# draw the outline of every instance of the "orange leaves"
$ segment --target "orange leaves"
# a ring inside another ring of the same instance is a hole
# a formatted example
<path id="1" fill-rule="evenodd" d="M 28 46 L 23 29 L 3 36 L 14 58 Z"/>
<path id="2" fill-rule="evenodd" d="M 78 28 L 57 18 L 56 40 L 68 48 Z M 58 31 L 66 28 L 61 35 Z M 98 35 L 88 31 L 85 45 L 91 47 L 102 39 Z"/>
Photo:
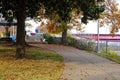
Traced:
<path id="1" fill-rule="evenodd" d="M 106 0 L 105 3 L 106 8 L 105 12 L 100 15 L 101 19 L 100 26 L 104 26 L 105 25 L 110 26 L 110 33 L 113 34 L 114 34 L 119 31 L 120 27 L 120 13 L 117 6 L 118 4 L 114 1 L 116 0 Z"/>
<path id="2" fill-rule="evenodd" d="M 52 59 L 47 57 L 48 56 L 50 56 L 50 53 L 52 58 L 55 54 L 55 58 L 58 58 L 62 56 L 59 56 L 59 55 L 55 53 L 50 51 L 37 49 L 33 48 L 27 49 L 27 54 L 26 54 L 28 58 L 24 59 L 16 60 L 14 56 L 14 48 L 10 48 L 2 47 L 0 45 L 0 80 L 58 80 L 58 79 L 62 72 L 64 66 L 62 61 L 52 60 Z M 44 57 L 46 56 L 47 58 L 39 58 L 43 56 Z M 36 58 L 34 57 L 37 56 Z"/>
<path id="3" fill-rule="evenodd" d="M 105 18 L 105 14 L 103 15 L 104 14 L 99 14 L 100 18 L 103 19 Z"/>
<path id="4" fill-rule="evenodd" d="M 49 33 L 60 33 L 61 31 L 58 25 L 53 21 L 49 21 L 49 22 L 46 27 Z"/>
<path id="5" fill-rule="evenodd" d="M 102 26 L 103 28 L 104 24 L 101 20 L 100 25 L 101 28 Z"/>

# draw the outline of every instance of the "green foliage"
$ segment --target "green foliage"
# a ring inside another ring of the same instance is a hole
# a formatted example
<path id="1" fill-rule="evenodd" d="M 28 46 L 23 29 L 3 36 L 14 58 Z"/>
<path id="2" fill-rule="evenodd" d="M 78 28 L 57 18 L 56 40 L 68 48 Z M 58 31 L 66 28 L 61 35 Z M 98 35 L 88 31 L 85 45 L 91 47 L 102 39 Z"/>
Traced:
<path id="1" fill-rule="evenodd" d="M 80 5 L 82 12 L 83 10 L 83 15 L 82 19 L 81 19 L 83 23 L 87 24 L 88 23 L 87 20 L 94 20 L 95 18 L 95 20 L 99 18 L 100 17 L 99 14 L 104 11 L 104 7 L 106 6 L 98 4 L 95 0 L 83 0 L 85 1 L 81 1 Z M 103 1 L 97 1 L 100 2 L 105 2 Z"/>
<path id="2" fill-rule="evenodd" d="M 93 51 L 94 51 L 94 49 L 95 43 L 91 41 L 88 41 L 84 39 L 76 39 L 72 37 L 71 36 L 71 35 L 67 37 L 67 40 L 65 44 L 64 45 L 72 46 L 78 48 L 82 50 Z M 54 37 L 48 34 L 47 34 L 45 38 L 47 39 L 45 40 L 49 43 L 47 44 L 61 44 L 61 38 Z"/>
<path id="3" fill-rule="evenodd" d="M 82 39 L 83 40 L 79 40 L 79 48 L 85 50 L 90 51 L 94 51 L 94 47 L 95 43 L 90 40 Z"/>
<path id="4" fill-rule="evenodd" d="M 67 22 L 68 21 L 72 18 L 71 17 L 70 13 L 73 7 L 72 5 L 74 5 L 71 3 L 74 3 L 73 0 L 67 1 L 69 0 L 48 0 L 50 1 L 45 0 L 41 3 L 43 4 L 46 11 L 44 14 L 48 16 L 50 16 L 48 17 L 54 19 L 53 14 L 53 13 L 58 15 L 59 16 L 58 20 L 59 19 L 58 21 L 63 21 Z"/>
<path id="5" fill-rule="evenodd" d="M 0 3 L 0 10 L 2 14 L 3 12 L 3 17 L 4 15 L 5 19 L 9 21 L 9 20 L 13 20 L 12 19 L 17 17 L 17 11 L 18 5 L 18 1 L 16 0 L 12 1 L 14 0 L 1 0 Z M 40 7 L 40 0 L 25 0 L 25 4 L 27 4 L 23 7 L 26 7 L 25 13 L 26 15 L 26 17 L 32 17 L 36 16 L 36 11 L 38 11 Z"/>
<path id="6" fill-rule="evenodd" d="M 99 55 L 108 59 L 114 61 L 118 63 L 120 63 L 120 56 L 116 53 L 118 52 L 112 51 L 109 49 L 107 50 L 107 54 L 105 49 L 103 49 L 101 53 Z"/>
<path id="7" fill-rule="evenodd" d="M 68 28 L 67 24 L 69 23 L 72 17 L 71 13 L 74 9 L 78 9 L 77 10 L 78 15 L 81 10 L 83 14 L 82 21 L 83 23 L 87 23 L 87 19 L 88 20 L 98 19 L 99 17 L 99 13 L 101 13 L 102 9 L 97 3 L 96 5 L 96 0 L 48 0 L 50 1 L 46 0 L 1 0 L 0 3 L 0 10 L 3 15 L 7 21 L 11 22 L 13 18 L 17 18 L 17 45 L 20 45 L 24 47 L 25 42 L 25 33 L 24 29 L 25 25 L 25 18 L 28 17 L 32 17 L 36 16 L 36 13 L 40 6 L 43 8 L 42 14 L 47 16 L 50 20 L 54 20 L 56 21 L 58 25 L 62 27 L 64 35 L 62 35 L 62 39 L 63 43 L 66 41 L 67 31 L 66 27 Z M 48 37 L 49 41 L 49 43 L 54 42 L 52 37 Z M 18 54 L 22 53 L 18 51 L 18 49 L 16 50 L 17 54 Z M 56 16 L 57 20 L 54 18 L 54 14 L 58 15 Z"/>
<path id="8" fill-rule="evenodd" d="M 67 43 L 65 44 L 76 47 L 83 50 L 92 51 L 94 50 L 94 44 L 95 46 L 94 42 L 85 40 L 86 39 L 76 39 L 71 37 L 67 37 Z"/>
<path id="9" fill-rule="evenodd" d="M 59 44 L 60 43 L 60 39 L 59 41 L 56 37 L 49 35 L 51 34 L 46 34 L 45 38 L 47 43 L 50 44 Z"/>
<path id="10" fill-rule="evenodd" d="M 51 20 L 54 20 L 56 24 L 58 24 L 62 31 L 62 33 L 64 33 L 66 34 L 62 35 L 62 43 L 65 43 L 67 34 L 66 35 L 67 31 L 65 30 L 69 29 L 70 28 L 66 25 L 69 23 L 73 16 L 72 13 L 72 11 L 76 11 L 77 14 L 80 14 L 80 12 L 84 14 L 82 14 L 83 17 L 81 19 L 82 22 L 86 24 L 87 24 L 87 20 L 92 20 L 97 19 L 99 18 L 99 14 L 104 11 L 104 7 L 101 5 L 95 4 L 97 3 L 96 0 L 52 0 L 46 1 L 48 0 L 44 0 L 42 1 L 43 9 L 46 11 L 42 11 L 42 13 L 40 14 L 44 15 Z M 57 15 L 57 17 L 55 16 L 53 15 Z M 102 2 L 101 0 L 98 1 Z M 66 31 L 66 33 L 64 32 Z"/>
<path id="11" fill-rule="evenodd" d="M 75 38 L 69 37 L 67 37 L 67 43 L 66 44 L 70 46 L 78 47 L 79 46 L 78 42 Z"/>
<path id="12" fill-rule="evenodd" d="M 52 35 L 47 34 L 45 39 L 47 39 L 45 40 L 49 43 L 47 44 L 50 44 L 54 43 L 54 37 L 50 36 Z"/>
<path id="13" fill-rule="evenodd" d="M 11 0 L 0 0 L 0 11 L 1 11 L 0 13 L 2 13 L 4 18 L 5 18 L 5 20 L 9 22 L 9 26 L 11 25 L 10 23 L 12 22 L 15 17 L 17 20 L 17 39 L 16 43 L 17 47 L 19 45 L 23 46 L 21 47 L 21 51 L 20 49 L 16 47 L 16 58 L 19 58 L 20 59 L 24 57 L 25 52 L 25 46 L 24 48 L 25 42 L 25 21 L 26 17 L 32 17 L 32 18 L 36 16 L 36 12 L 39 10 L 40 6 L 40 1 L 42 0 L 13 0 L 15 1 Z M 22 52 L 23 50 L 24 52 Z"/>

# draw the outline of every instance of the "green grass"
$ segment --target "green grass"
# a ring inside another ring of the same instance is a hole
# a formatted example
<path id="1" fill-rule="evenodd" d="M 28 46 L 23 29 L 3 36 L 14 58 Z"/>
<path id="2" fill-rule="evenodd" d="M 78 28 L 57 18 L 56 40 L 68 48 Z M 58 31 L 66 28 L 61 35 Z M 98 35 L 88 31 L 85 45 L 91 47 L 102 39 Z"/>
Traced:
<path id="1" fill-rule="evenodd" d="M 115 62 L 120 63 L 120 56 L 116 53 L 118 52 L 112 51 L 109 49 L 107 52 L 107 54 L 105 50 L 102 50 L 101 53 L 90 52 L 89 50 L 89 52 L 94 54 L 105 58 Z"/>
<path id="2" fill-rule="evenodd" d="M 0 80 L 58 80 L 60 76 L 62 73 L 64 66 L 63 59 L 58 53 L 50 51 L 38 49 L 32 48 L 27 48 L 26 54 L 27 56 L 28 57 L 23 59 L 17 60 L 16 59 L 14 55 L 15 55 L 15 48 L 13 47 L 1 47 L 0 45 Z"/>
<path id="3" fill-rule="evenodd" d="M 120 63 L 120 56 L 118 56 L 117 52 L 111 51 L 109 50 L 107 53 L 104 51 L 101 52 L 101 54 L 98 54 L 101 56 L 115 62 Z"/>

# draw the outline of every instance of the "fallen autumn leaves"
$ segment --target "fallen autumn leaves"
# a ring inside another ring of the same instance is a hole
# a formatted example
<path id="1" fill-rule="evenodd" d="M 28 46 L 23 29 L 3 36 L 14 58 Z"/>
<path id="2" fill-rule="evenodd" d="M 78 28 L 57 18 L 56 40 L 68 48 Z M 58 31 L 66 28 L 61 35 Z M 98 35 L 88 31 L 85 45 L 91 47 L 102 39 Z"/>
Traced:
<path id="1" fill-rule="evenodd" d="M 58 80 L 63 70 L 64 65 L 63 60 L 63 58 L 59 55 L 57 53 L 45 50 L 38 49 L 32 48 L 27 48 L 27 58 L 18 60 L 16 60 L 14 56 L 15 52 L 14 46 L 13 48 L 7 47 L 1 47 L 0 45 L 0 80 Z"/>

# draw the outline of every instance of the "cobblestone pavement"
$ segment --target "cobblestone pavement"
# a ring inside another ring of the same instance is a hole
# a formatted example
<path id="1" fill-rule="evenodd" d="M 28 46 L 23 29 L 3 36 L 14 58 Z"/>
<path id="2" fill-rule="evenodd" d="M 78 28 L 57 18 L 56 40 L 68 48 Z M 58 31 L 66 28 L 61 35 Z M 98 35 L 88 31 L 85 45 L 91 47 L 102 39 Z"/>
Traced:
<path id="1" fill-rule="evenodd" d="M 102 58 L 98 56 L 94 55 L 82 50 L 77 49 L 72 47 L 57 45 L 40 44 L 35 45 L 40 47 L 40 48 L 52 50 L 57 52 L 64 57 L 64 58 L 65 65 L 63 73 L 60 79 L 61 80 L 120 80 L 120 64 L 118 64 L 114 62 L 108 60 L 104 58 Z"/>

